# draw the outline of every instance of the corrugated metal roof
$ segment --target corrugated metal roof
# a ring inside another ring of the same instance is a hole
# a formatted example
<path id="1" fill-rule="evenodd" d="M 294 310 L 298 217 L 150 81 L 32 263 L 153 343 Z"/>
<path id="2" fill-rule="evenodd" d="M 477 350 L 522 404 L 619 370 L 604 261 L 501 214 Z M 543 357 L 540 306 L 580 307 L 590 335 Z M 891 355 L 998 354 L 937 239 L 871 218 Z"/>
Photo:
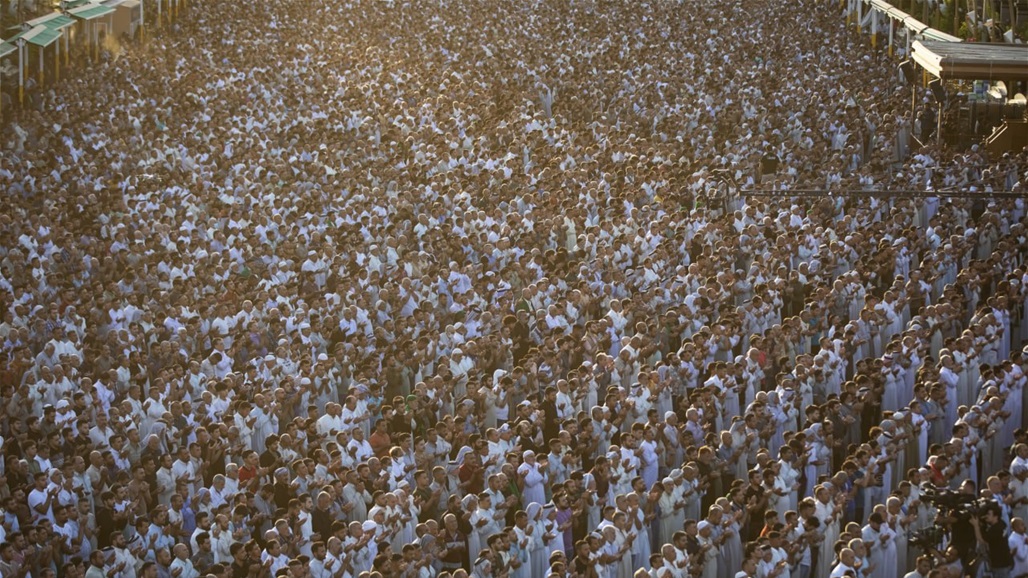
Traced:
<path id="1" fill-rule="evenodd" d="M 73 17 L 82 20 L 90 20 L 113 13 L 116 9 L 105 6 L 93 4 L 89 4 L 70 10 L 69 12 Z"/>
<path id="2" fill-rule="evenodd" d="M 47 27 L 54 30 L 61 30 L 75 24 L 75 20 L 62 14 L 42 24 Z"/>
<path id="3" fill-rule="evenodd" d="M 27 22 L 31 27 L 42 26 L 55 30 L 59 30 L 75 24 L 74 20 L 63 14 L 58 12 L 54 12 L 45 16 L 31 20 Z"/>
<path id="4" fill-rule="evenodd" d="M 62 34 L 60 30 L 53 30 L 44 26 L 36 26 L 23 36 L 24 40 L 29 43 L 41 47 L 46 47 L 58 40 Z"/>
<path id="5" fill-rule="evenodd" d="M 1015 79 L 1028 78 L 1028 45 L 981 43 L 960 43 L 923 40 L 914 43 L 912 56 L 915 61 L 933 76 L 946 79 Z"/>
<path id="6" fill-rule="evenodd" d="M 922 32 L 922 36 L 927 40 L 951 43 L 958 42 L 962 42 L 962 39 L 935 29 L 927 29 Z"/>

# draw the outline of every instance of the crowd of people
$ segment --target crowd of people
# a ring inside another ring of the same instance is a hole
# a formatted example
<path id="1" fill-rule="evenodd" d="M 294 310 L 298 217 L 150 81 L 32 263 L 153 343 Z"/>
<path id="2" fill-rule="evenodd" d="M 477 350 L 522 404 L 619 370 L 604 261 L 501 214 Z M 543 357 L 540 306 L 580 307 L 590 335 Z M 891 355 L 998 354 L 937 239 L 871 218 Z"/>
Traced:
<path id="1" fill-rule="evenodd" d="M 895 65 L 846 26 L 835 2 L 711 4 L 645 0 L 282 2 L 194 2 L 175 24 L 47 90 L 2 132 L 0 238 L 0 501 L 0 575 L 4 578 L 566 578 L 943 578 L 1028 576 L 1028 412 L 1025 408 L 1028 273 L 1024 199 L 986 194 L 1025 191 L 1028 150 L 995 156 L 914 142 L 921 129 Z M 844 193 L 888 189 L 965 190 L 967 196 L 914 198 Z M 799 199 L 790 188 L 843 192 Z M 724 196 L 729 183 L 761 194 Z"/>

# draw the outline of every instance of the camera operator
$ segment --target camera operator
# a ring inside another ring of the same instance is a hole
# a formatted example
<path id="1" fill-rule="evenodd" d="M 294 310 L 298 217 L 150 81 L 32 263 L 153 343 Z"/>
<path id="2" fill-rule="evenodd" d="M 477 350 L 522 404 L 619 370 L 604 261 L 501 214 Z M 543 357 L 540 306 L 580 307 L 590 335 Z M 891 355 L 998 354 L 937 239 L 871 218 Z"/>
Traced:
<path id="1" fill-rule="evenodd" d="M 945 515 L 941 511 L 935 523 L 949 527 L 950 536 L 950 547 L 955 548 L 964 567 L 969 566 L 974 557 L 976 544 L 975 531 L 972 525 L 973 514 L 968 508 L 947 508 Z M 966 479 L 959 488 L 958 493 L 970 496 L 972 501 L 976 494 L 976 488 L 974 482 Z"/>
<path id="2" fill-rule="evenodd" d="M 1009 578 L 1013 567 L 1013 559 L 1005 534 L 1006 525 L 1001 519 L 1001 515 L 998 506 L 990 505 L 985 508 L 980 517 L 972 517 L 970 521 L 977 543 L 986 549 L 985 559 L 993 578 Z"/>

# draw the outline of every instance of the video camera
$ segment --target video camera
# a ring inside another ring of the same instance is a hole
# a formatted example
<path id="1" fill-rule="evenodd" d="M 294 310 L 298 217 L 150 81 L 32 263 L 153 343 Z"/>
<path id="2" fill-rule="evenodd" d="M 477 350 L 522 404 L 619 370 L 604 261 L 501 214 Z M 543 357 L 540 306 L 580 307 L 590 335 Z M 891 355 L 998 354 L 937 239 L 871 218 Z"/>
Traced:
<path id="1" fill-rule="evenodd" d="M 953 518 L 967 520 L 971 518 L 978 518 L 984 514 L 985 508 L 996 505 L 990 500 L 948 489 L 939 488 L 935 486 L 926 486 L 921 494 L 921 501 L 936 507 L 942 515 Z M 922 529 L 912 533 L 909 539 L 909 546 L 919 547 L 923 550 L 936 549 L 940 546 L 946 533 L 946 528 L 937 524 Z"/>
<path id="2" fill-rule="evenodd" d="M 916 547 L 926 551 L 937 549 L 942 542 L 945 536 L 945 531 L 942 527 L 936 526 L 928 526 L 912 533 L 909 538 L 908 543 L 909 547 Z"/>
<path id="3" fill-rule="evenodd" d="M 944 514 L 955 517 L 973 516 L 978 517 L 982 512 L 984 508 L 993 503 L 988 499 L 948 489 L 943 489 L 933 486 L 926 486 L 921 495 L 921 500 L 936 507 Z"/>

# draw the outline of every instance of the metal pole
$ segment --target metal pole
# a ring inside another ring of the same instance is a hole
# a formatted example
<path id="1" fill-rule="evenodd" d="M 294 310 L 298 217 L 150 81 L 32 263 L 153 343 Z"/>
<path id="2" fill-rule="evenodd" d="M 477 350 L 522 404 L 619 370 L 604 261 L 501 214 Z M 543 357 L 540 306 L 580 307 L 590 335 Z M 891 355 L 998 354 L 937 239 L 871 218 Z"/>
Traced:
<path id="1" fill-rule="evenodd" d="M 19 39 L 18 43 L 19 59 L 19 106 L 23 106 L 24 102 L 24 40 Z"/>
<path id="2" fill-rule="evenodd" d="M 891 58 L 894 54 L 894 38 L 895 22 L 890 16 L 889 21 L 889 47 L 888 53 Z"/>
<path id="3" fill-rule="evenodd" d="M 951 198 L 968 198 L 1011 199 L 1026 198 L 1026 193 L 999 191 L 988 192 L 982 191 L 971 191 L 967 189 L 949 189 L 936 191 L 916 189 L 888 189 L 879 191 L 859 189 L 808 189 L 786 190 L 758 189 L 741 191 L 737 194 L 746 197 L 786 197 L 813 198 L 836 197 L 842 196 L 857 198 L 921 198 L 928 197 Z"/>
<path id="4" fill-rule="evenodd" d="M 917 88 L 915 81 L 910 83 L 912 93 L 911 108 L 911 118 L 910 120 L 912 128 L 916 115 Z"/>
<path id="5" fill-rule="evenodd" d="M 878 12 L 872 8 L 871 17 L 871 43 L 873 48 L 877 48 L 878 19 Z"/>

